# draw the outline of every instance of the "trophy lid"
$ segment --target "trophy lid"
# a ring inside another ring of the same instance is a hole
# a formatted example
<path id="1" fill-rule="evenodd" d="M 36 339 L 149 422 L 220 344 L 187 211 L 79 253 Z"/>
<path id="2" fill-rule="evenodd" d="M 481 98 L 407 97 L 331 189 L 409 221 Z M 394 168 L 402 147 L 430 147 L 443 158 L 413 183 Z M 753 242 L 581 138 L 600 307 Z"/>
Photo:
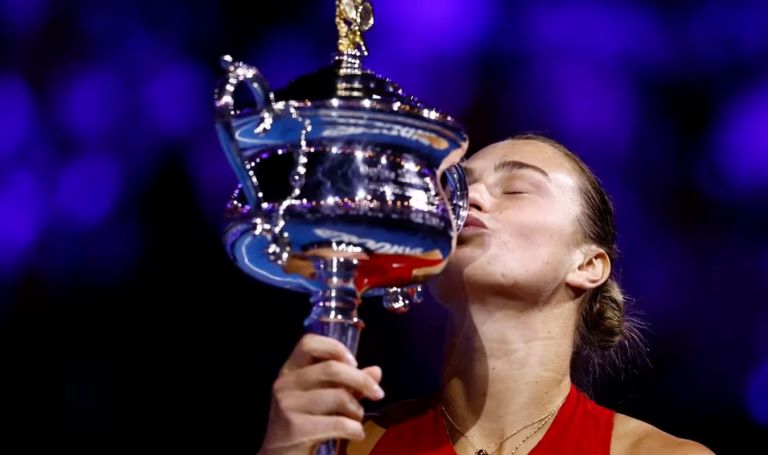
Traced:
<path id="1" fill-rule="evenodd" d="M 423 108 L 422 104 L 412 96 L 406 95 L 398 84 L 361 67 L 356 71 L 348 71 L 349 62 L 344 56 L 337 56 L 331 64 L 315 72 L 301 76 L 288 84 L 285 88 L 275 91 L 275 100 L 280 101 L 323 101 L 336 98 L 349 100 L 362 99 L 378 100 L 391 103 L 398 102 L 410 105 L 416 108 Z"/>
<path id="2" fill-rule="evenodd" d="M 333 104 L 334 108 L 340 103 L 350 107 L 361 103 L 365 108 L 399 112 L 424 117 L 429 120 L 446 123 L 455 128 L 462 129 L 451 117 L 436 110 L 425 106 L 415 97 L 404 93 L 398 84 L 367 69 L 362 66 L 361 58 L 368 54 L 361 33 L 373 26 L 373 11 L 369 2 L 362 0 L 336 0 L 336 23 L 339 35 L 338 42 L 338 51 L 334 60 L 331 64 L 317 71 L 295 79 L 284 88 L 274 92 L 276 101 L 290 101 L 302 104 L 317 105 Z"/>

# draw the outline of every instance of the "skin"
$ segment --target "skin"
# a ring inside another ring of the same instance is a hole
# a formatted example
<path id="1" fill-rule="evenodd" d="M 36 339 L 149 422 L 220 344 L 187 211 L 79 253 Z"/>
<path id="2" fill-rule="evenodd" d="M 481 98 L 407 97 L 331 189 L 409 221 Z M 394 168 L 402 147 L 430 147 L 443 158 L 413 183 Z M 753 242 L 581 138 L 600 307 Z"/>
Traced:
<path id="1" fill-rule="evenodd" d="M 570 387 L 570 361 L 578 314 L 578 302 L 585 292 L 604 282 L 610 274 L 610 262 L 604 251 L 584 241 L 578 222 L 580 204 L 578 171 L 561 153 L 538 141 L 510 141 L 492 145 L 478 152 L 466 164 L 470 196 L 470 213 L 485 224 L 487 228 L 468 228 L 460 234 L 456 250 L 445 272 L 430 282 L 430 291 L 451 313 L 452 329 L 444 371 L 442 401 L 448 412 L 473 441 L 496 442 L 513 428 L 519 428 L 556 407 L 567 394 Z M 458 453 L 473 453 L 473 447 L 459 432 L 454 443 Z M 501 450 L 511 450 L 522 438 L 511 438 Z M 531 448 L 544 433 L 545 429 L 525 444 Z M 500 168 L 503 162 L 524 163 Z"/>
<path id="2" fill-rule="evenodd" d="M 452 419 L 477 443 L 489 445 L 558 406 L 570 389 L 570 362 L 580 303 L 586 293 L 609 279 L 611 265 L 607 253 L 584 238 L 578 220 L 581 211 L 578 168 L 557 149 L 535 140 L 509 140 L 486 147 L 467 161 L 472 224 L 485 225 L 465 228 L 459 236 L 457 247 L 445 270 L 429 282 L 430 291 L 451 313 L 451 331 L 443 375 L 442 402 Z M 325 342 L 334 356 L 323 352 L 305 353 L 319 341 L 314 339 L 299 345 L 276 382 L 273 405 L 263 454 L 309 453 L 311 443 L 330 436 L 352 438 L 347 454 L 367 454 L 386 430 L 370 421 L 360 428 L 361 410 L 352 405 L 349 397 L 326 399 L 331 405 L 309 407 L 310 396 L 319 401 L 322 391 L 334 386 L 353 397 L 381 398 L 374 386 L 382 376 L 377 366 L 360 371 L 350 362 L 343 362 L 345 347 Z M 674 437 L 638 420 L 617 413 L 612 440 L 611 454 L 708 454 L 713 453 L 698 443 Z M 336 358 L 337 382 L 301 371 L 329 362 L 326 358 Z M 457 454 L 470 454 L 478 450 L 460 433 L 454 430 L 450 434 Z M 548 423 L 516 452 L 524 454 L 531 450 L 547 431 Z M 318 414 L 329 420 L 334 413 L 344 413 L 349 422 L 319 425 Z M 502 444 L 500 453 L 510 452 L 526 435 L 526 431 Z"/>
<path id="3" fill-rule="evenodd" d="M 470 212 L 487 225 L 485 229 L 471 228 L 460 235 L 456 251 L 445 272 L 431 281 L 429 290 L 451 311 L 452 329 L 443 376 L 442 402 L 453 419 L 474 440 L 490 444 L 556 407 L 567 394 L 570 384 L 570 362 L 580 305 L 585 293 L 605 282 L 610 276 L 611 262 L 604 250 L 585 239 L 579 221 L 581 213 L 580 171 L 564 154 L 549 145 L 535 140 L 510 140 L 491 145 L 475 154 L 466 164 L 469 174 Z M 677 453 L 707 454 L 711 452 L 700 444 L 671 436 L 643 422 L 621 414 L 616 415 L 611 454 L 658 453 Z M 457 454 L 474 453 L 473 446 L 460 434 L 452 434 Z M 544 435 L 547 427 L 522 445 L 517 453 L 528 453 Z M 501 453 L 510 451 L 524 438 L 522 434 L 501 446 Z M 505 162 L 516 164 L 501 166 Z"/>

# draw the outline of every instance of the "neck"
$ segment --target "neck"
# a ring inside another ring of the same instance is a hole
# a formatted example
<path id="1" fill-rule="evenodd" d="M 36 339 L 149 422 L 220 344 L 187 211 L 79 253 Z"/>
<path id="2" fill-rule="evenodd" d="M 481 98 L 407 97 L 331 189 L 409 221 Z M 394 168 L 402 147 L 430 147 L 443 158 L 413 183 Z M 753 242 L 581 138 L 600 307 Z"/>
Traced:
<path id="1" fill-rule="evenodd" d="M 560 404 L 570 389 L 570 363 L 574 334 L 577 303 L 573 301 L 537 305 L 521 302 L 511 302 L 507 299 L 490 297 L 479 299 L 452 311 L 452 324 L 443 372 L 442 402 L 450 416 L 474 443 L 489 446 L 521 427 L 544 415 Z"/>

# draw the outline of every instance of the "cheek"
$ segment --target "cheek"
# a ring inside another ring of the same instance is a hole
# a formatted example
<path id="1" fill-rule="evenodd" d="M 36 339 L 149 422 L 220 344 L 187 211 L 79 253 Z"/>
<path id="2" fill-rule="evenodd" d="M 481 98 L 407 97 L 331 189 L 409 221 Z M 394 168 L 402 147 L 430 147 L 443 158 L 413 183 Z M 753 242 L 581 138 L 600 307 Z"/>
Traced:
<path id="1" fill-rule="evenodd" d="M 455 293 L 467 283 L 491 285 L 550 287 L 555 280 L 560 280 L 568 265 L 574 232 L 569 218 L 555 210 L 545 211 L 535 208 L 528 210 L 519 207 L 495 213 L 492 233 L 473 239 L 465 245 L 460 245 L 453 254 L 444 272 L 432 283 L 435 287 L 449 294 Z"/>
<path id="2" fill-rule="evenodd" d="M 574 230 L 570 217 L 554 211 L 538 211 L 526 213 L 521 211 L 510 213 L 505 213 L 505 217 L 508 221 L 504 228 L 494 233 L 488 253 L 500 262 L 522 263 L 531 269 L 552 268 L 559 270 L 563 262 L 567 257 L 573 243 Z"/>
<path id="3" fill-rule="evenodd" d="M 544 210 L 535 207 L 525 210 L 508 210 L 500 214 L 501 221 L 497 230 L 498 237 L 503 246 L 511 246 L 518 249 L 525 249 L 529 247 L 540 248 L 546 246 L 553 246 L 570 237 L 573 231 L 570 221 L 570 217 L 555 209 Z"/>

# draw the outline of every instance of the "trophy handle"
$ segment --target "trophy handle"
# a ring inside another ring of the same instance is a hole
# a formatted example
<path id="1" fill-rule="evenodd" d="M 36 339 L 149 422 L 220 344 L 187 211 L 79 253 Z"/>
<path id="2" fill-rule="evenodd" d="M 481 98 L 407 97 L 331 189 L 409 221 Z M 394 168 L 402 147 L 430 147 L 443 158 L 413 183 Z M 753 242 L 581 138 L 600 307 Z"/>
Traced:
<path id="1" fill-rule="evenodd" d="M 233 121 L 237 119 L 239 113 L 235 108 L 235 91 L 241 83 L 245 82 L 253 95 L 256 104 L 255 111 L 262 120 L 256 128 L 257 133 L 267 131 L 271 127 L 274 114 L 273 104 L 274 96 L 270 89 L 267 81 L 256 68 L 240 62 L 234 62 L 231 56 L 226 55 L 221 58 L 221 67 L 227 71 L 227 75 L 222 79 L 215 93 L 216 125 L 218 134 L 226 152 L 227 158 L 242 185 L 243 191 L 250 206 L 258 213 L 261 209 L 263 195 L 256 177 L 255 172 L 251 171 L 240 148 L 235 132 Z"/>
<path id="2" fill-rule="evenodd" d="M 462 167 L 458 164 L 455 164 L 445 170 L 444 175 L 446 179 L 447 189 L 450 189 L 450 199 L 449 201 L 454 221 L 455 232 L 458 233 L 462 229 L 467 217 L 469 208 L 468 203 L 468 188 L 465 174 Z"/>

